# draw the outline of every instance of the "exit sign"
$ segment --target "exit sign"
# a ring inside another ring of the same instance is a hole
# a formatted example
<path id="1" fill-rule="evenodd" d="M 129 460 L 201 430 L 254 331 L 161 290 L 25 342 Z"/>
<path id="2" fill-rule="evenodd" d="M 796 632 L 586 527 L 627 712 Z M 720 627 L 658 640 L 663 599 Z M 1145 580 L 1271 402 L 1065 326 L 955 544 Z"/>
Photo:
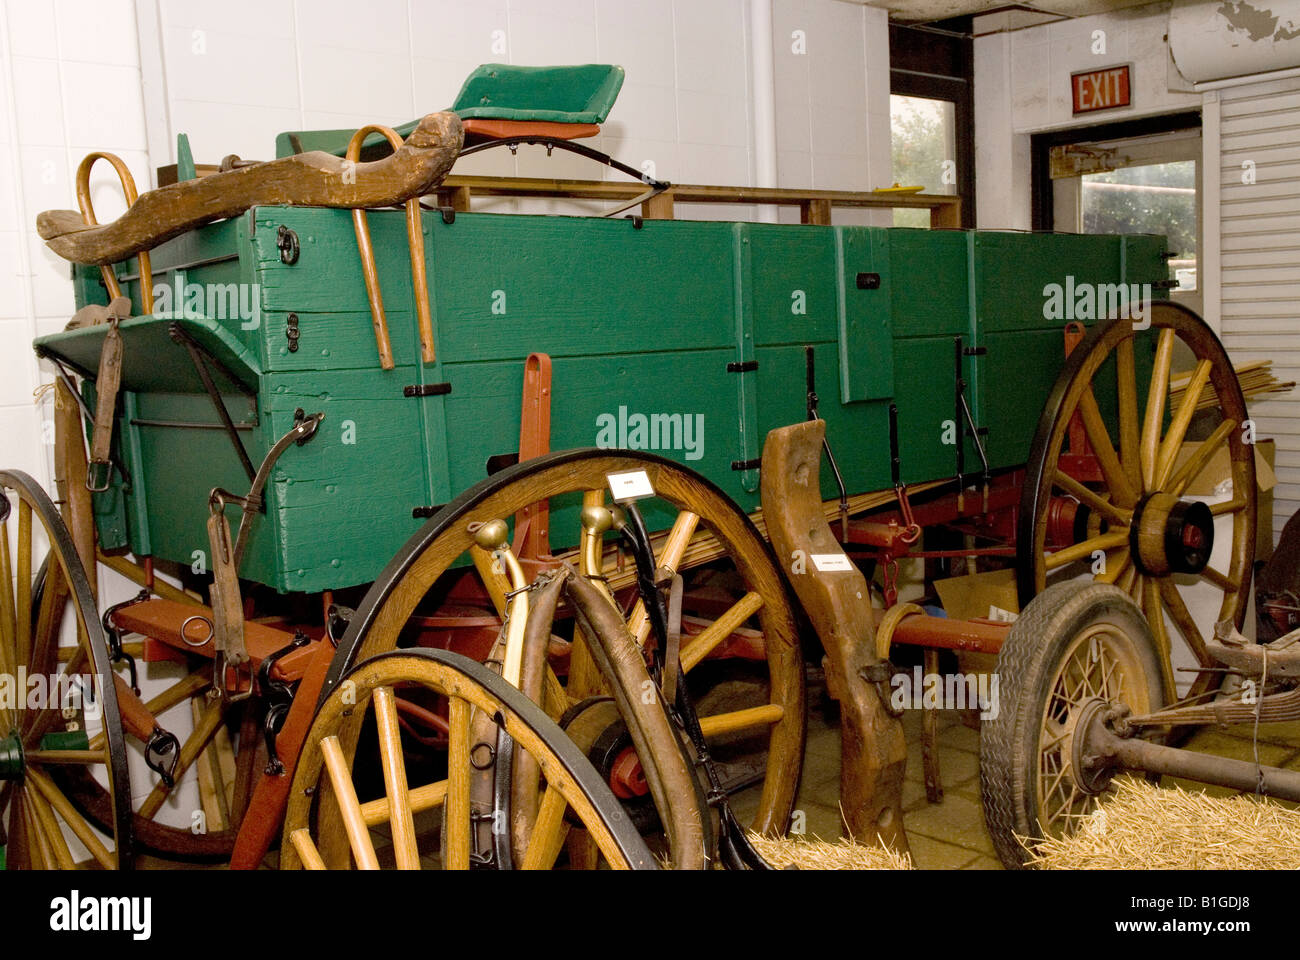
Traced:
<path id="1" fill-rule="evenodd" d="M 1070 74 L 1074 115 L 1131 105 L 1131 66 L 1126 64 L 1102 69 Z"/>

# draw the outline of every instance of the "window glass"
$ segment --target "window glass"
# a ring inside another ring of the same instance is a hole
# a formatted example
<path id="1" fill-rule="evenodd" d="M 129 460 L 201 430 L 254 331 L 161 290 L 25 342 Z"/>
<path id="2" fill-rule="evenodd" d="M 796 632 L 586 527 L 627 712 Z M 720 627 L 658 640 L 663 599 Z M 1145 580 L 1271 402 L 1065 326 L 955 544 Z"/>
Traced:
<path id="1" fill-rule="evenodd" d="M 955 106 L 951 101 L 894 94 L 891 98 L 892 182 L 901 186 L 922 186 L 925 193 L 956 194 L 956 151 Z M 894 226 L 929 227 L 930 217 L 928 209 L 895 209 Z"/>
<path id="2" fill-rule="evenodd" d="M 1190 291 L 1197 289 L 1197 255 L 1196 160 L 1186 160 L 1126 167 L 1113 171 L 1083 175 L 1081 188 L 1082 231 L 1091 234 L 1123 234 L 1146 233 L 1167 235 L 1169 243 L 1171 278 L 1179 281 L 1178 290 Z"/>

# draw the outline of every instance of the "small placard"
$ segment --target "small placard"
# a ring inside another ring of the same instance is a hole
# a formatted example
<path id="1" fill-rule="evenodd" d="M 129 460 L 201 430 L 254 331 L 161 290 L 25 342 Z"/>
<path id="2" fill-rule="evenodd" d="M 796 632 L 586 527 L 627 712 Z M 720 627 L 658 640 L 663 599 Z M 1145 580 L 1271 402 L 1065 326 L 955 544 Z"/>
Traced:
<path id="1" fill-rule="evenodd" d="M 842 552 L 832 554 L 812 554 L 811 558 L 817 570 L 821 572 L 849 571 L 854 569 L 853 565 L 848 556 Z"/>
<path id="2" fill-rule="evenodd" d="M 1018 614 L 991 603 L 989 607 L 988 619 L 991 621 L 1005 623 L 1014 623 L 1018 618 Z"/>
<path id="3" fill-rule="evenodd" d="M 613 499 L 617 502 L 625 502 L 655 495 L 654 490 L 645 470 L 608 474 L 607 479 Z"/>

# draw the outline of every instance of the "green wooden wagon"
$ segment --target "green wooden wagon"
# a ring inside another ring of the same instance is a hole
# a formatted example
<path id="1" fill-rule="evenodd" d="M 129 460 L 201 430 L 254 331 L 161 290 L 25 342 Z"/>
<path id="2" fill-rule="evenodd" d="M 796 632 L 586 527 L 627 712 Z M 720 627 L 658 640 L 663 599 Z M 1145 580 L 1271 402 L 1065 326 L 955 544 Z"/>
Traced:
<path id="1" fill-rule="evenodd" d="M 1216 448 L 1227 448 L 1236 481 L 1229 566 L 1196 570 L 1223 589 L 1222 619 L 1243 619 L 1254 539 L 1253 460 L 1239 433 L 1245 406 L 1223 348 L 1199 319 L 1169 302 L 1164 238 L 470 213 L 443 208 L 372 209 L 364 218 L 374 262 L 369 280 L 353 199 L 329 196 L 312 204 L 265 202 L 150 245 L 148 261 L 106 253 L 73 269 L 80 324 L 34 345 L 57 370 L 59 519 L 25 477 L 0 474 L 19 502 L 18 592 L 1 611 L 11 664 L 51 673 L 63 599 L 68 597 L 119 728 L 96 734 L 52 709 L 16 727 L 0 748 L 29 802 L 119 840 L 101 859 L 125 865 L 133 851 L 257 864 L 277 834 L 283 810 L 335 840 L 326 861 L 348 861 L 343 828 L 289 790 L 305 741 L 312 776 L 325 777 L 308 730 L 318 700 L 327 714 L 350 672 L 373 657 L 416 646 L 491 660 L 516 584 L 474 534 L 477 523 L 506 518 L 526 581 L 565 560 L 609 586 L 640 640 L 651 632 L 628 555 L 582 511 L 606 503 L 611 474 L 643 474 L 654 492 L 640 501 L 666 581 L 679 572 L 681 655 L 730 790 L 761 783 L 754 829 L 782 832 L 792 809 L 804 742 L 803 657 L 796 608 L 782 580 L 790 561 L 767 548 L 759 492 L 764 438 L 773 428 L 821 417 L 833 469 L 822 470 L 821 498 L 845 549 L 880 566 L 889 605 L 898 560 L 918 551 L 917 528 L 957 537 L 955 553 L 1014 563 L 1024 602 L 1053 580 L 1089 570 L 1135 595 L 1159 624 L 1157 651 L 1124 651 L 1113 684 L 1146 703 L 1173 697 L 1164 610 L 1195 651 L 1197 627 L 1167 588 L 1181 569 L 1140 553 L 1134 533 L 1153 501 L 1165 512 Z M 642 826 L 655 815 L 618 716 L 577 708 L 603 689 L 588 648 L 563 607 L 532 697 L 565 728 Z M 616 94 L 622 71 L 589 69 L 556 116 L 506 96 L 518 74 L 488 66 L 468 82 L 456 109 L 467 122 L 497 112 L 483 142 L 555 140 L 539 123 L 599 124 Z M 410 760 L 434 784 L 411 803 L 415 813 L 453 806 L 435 771 L 460 749 L 446 719 L 447 677 L 396 707 Z M 360 185 L 391 150 L 381 134 L 324 131 L 282 135 L 279 152 L 342 177 L 350 138 Z M 205 831 L 166 820 L 169 782 L 193 765 L 203 768 Z M 82 427 L 95 424 L 112 340 L 122 345 L 107 451 L 87 468 Z M 123 678 L 129 659 L 184 661 L 185 677 L 146 703 Z M 141 597 L 100 616 L 84 573 L 102 563 L 142 584 Z M 1177 458 L 1198 400 L 1210 388 L 1218 392 L 1219 425 L 1190 466 Z M 893 642 L 963 648 L 927 616 L 893 628 Z M 130 802 L 123 731 L 142 744 L 152 772 Z M 10 825 L 10 861 L 38 862 L 40 828 Z M 182 745 L 157 718 L 173 709 L 193 710 L 194 730 Z M 575 866 L 593 859 L 596 829 L 572 832 L 567 855 Z M 355 751 L 363 720 L 333 717 L 345 755 Z M 1001 627 L 979 623 L 967 648 L 997 650 Z M 1168 401 L 1172 366 L 1192 370 L 1192 388 Z M 222 651 L 232 631 L 242 636 L 247 660 Z M 381 318 L 392 354 L 386 370 L 375 332 Z M 40 524 L 58 562 L 40 567 Z M 1025 808 L 1050 830 L 1044 795 Z M 270 169 L 231 162 L 226 177 Z"/>

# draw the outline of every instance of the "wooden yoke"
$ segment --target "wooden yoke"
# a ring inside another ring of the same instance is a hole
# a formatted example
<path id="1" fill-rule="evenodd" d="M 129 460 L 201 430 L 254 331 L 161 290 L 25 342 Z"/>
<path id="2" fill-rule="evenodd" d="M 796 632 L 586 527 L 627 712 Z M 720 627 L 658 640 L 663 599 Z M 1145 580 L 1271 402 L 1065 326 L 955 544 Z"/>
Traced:
<path id="1" fill-rule="evenodd" d="M 802 605 L 816 629 L 827 655 L 823 661 L 830 695 L 841 702 L 841 807 L 851 836 L 862 843 L 880 843 L 899 852 L 908 852 L 901 797 L 906 761 L 906 745 L 901 722 L 889 714 L 886 703 L 888 672 L 875 650 L 873 616 L 866 579 L 835 541 L 823 512 L 819 478 L 825 421 L 815 420 L 773 430 L 768 434 L 762 455 L 761 490 L 764 517 L 771 542 Z"/>

